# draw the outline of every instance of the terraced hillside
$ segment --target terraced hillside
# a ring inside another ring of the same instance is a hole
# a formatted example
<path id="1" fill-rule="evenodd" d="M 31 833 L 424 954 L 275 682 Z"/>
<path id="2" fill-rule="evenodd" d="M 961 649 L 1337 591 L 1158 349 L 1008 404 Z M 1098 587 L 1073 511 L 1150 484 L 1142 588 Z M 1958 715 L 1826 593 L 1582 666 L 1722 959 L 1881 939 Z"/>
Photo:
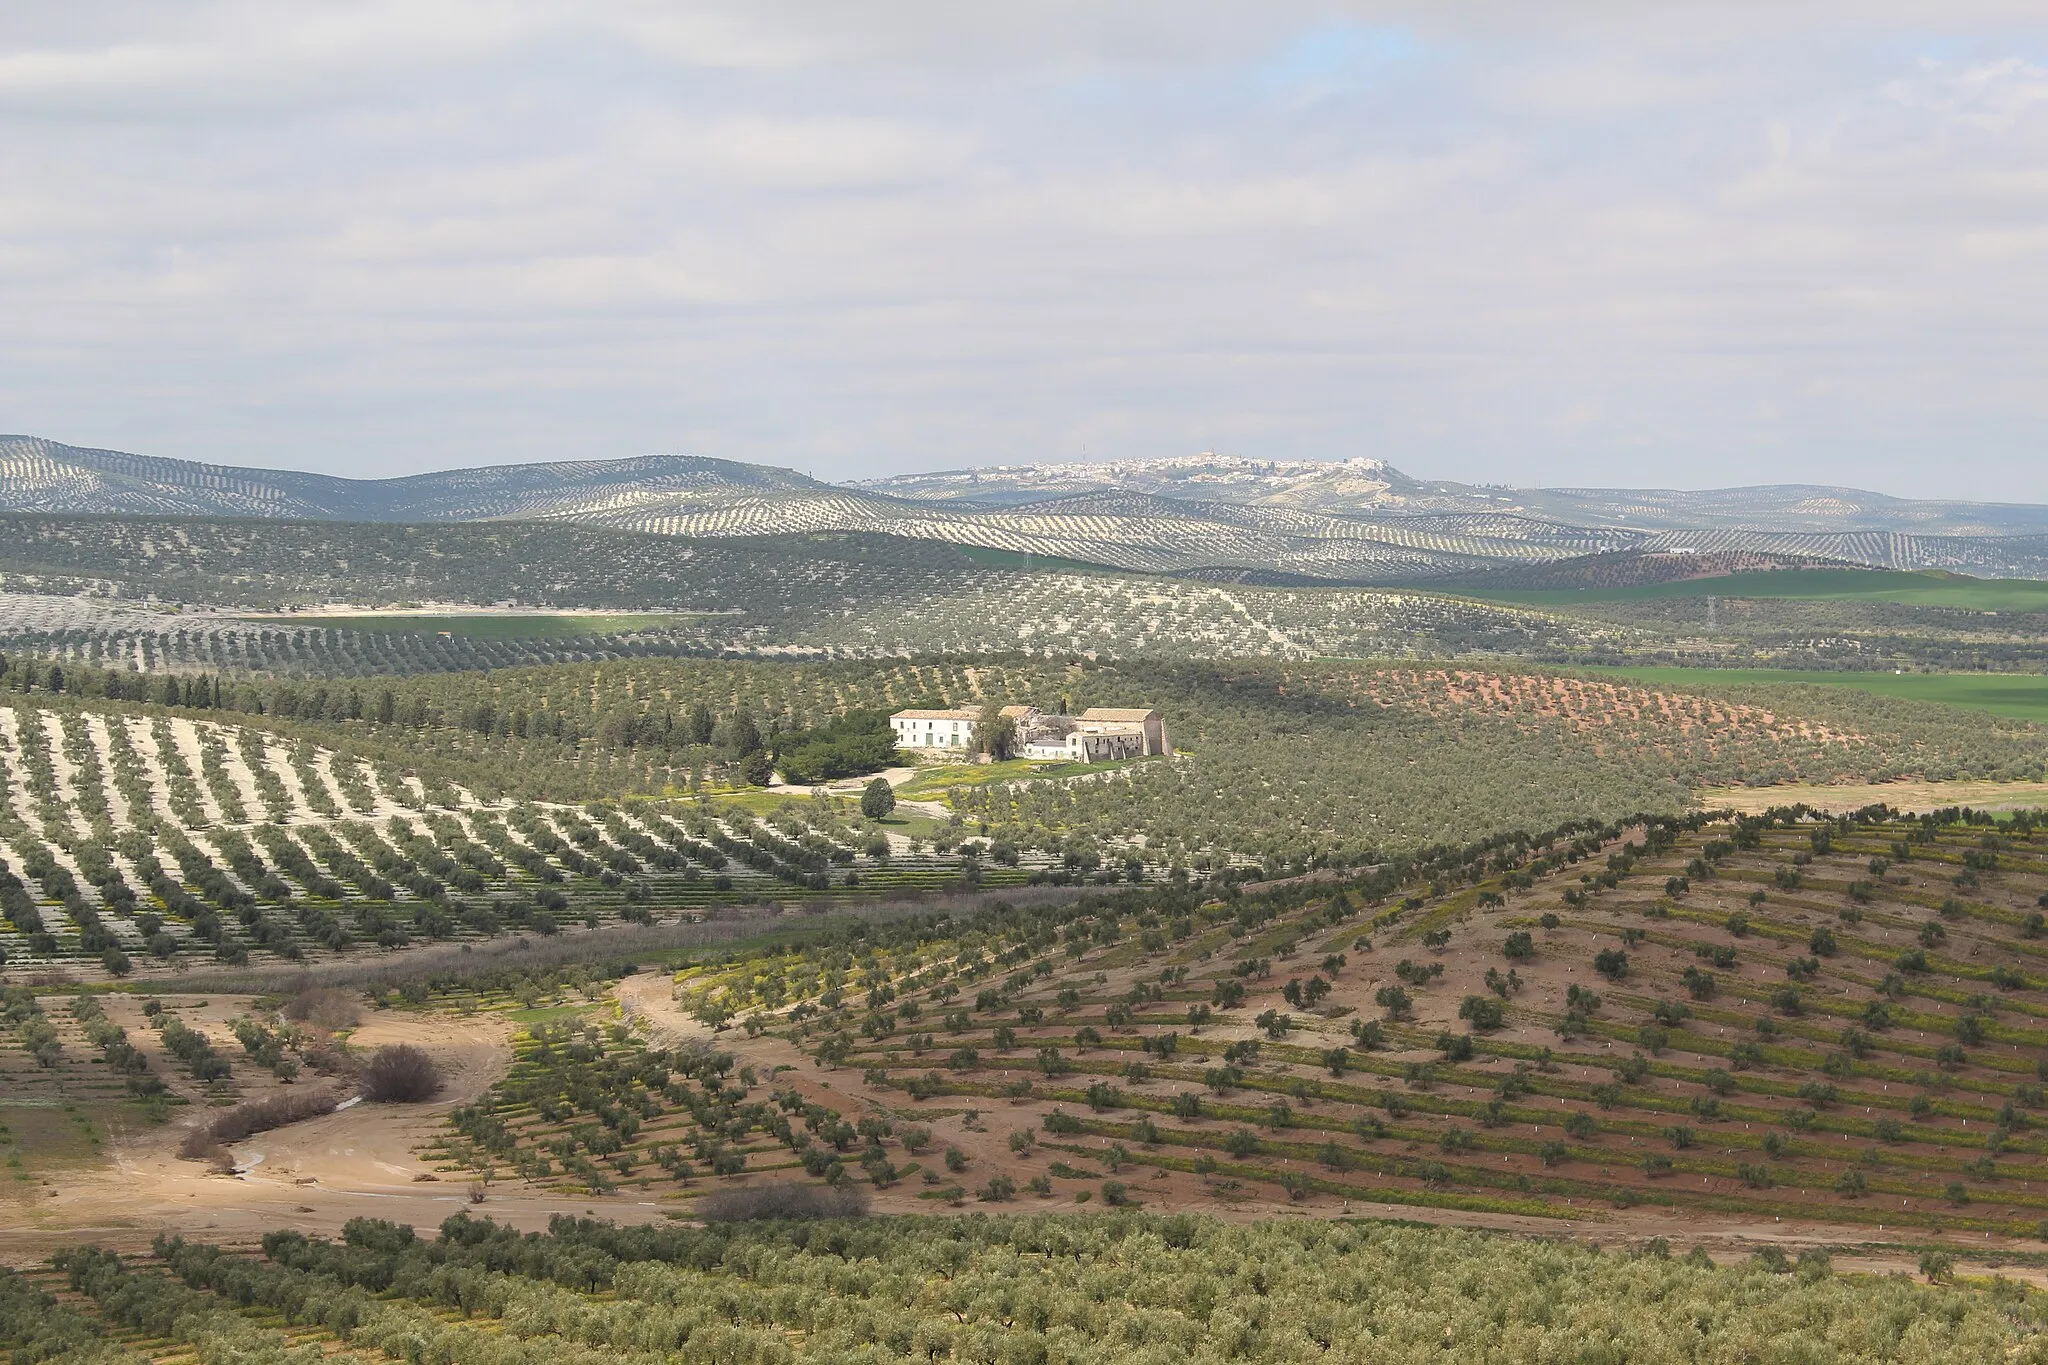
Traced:
<path id="1" fill-rule="evenodd" d="M 2014 670 L 2044 667 L 2038 604 L 2022 582 L 1806 568 L 1815 560 L 1745 555 L 1620 553 L 1559 561 L 1548 570 L 1488 571 L 1450 592 L 1257 586 L 1258 573 L 1139 575 L 857 532 L 707 542 L 554 523 L 435 525 L 0 515 L 0 650 L 87 664 L 127 662 L 142 670 L 352 678 L 614 658 L 742 652 L 850 656 L 1027 651 L 1112 658 L 1519 656 L 1558 662 L 1692 662 L 1723 666 Z M 509 605 L 487 633 L 440 629 L 383 610 L 421 602 Z M 630 612 L 639 624 L 579 623 L 560 611 Z M 1856 579 L 1848 593 L 1823 590 L 1836 579 Z"/>
<path id="2" fill-rule="evenodd" d="M 1094 1197 L 1178 1206 L 1274 1201 L 1334 1212 L 1348 1201 L 1556 1220 L 1692 1227 L 1719 1220 L 2048 1240 L 2048 928 L 2048 834 L 2027 816 L 2004 824 L 1958 812 L 1904 820 L 1877 809 L 1831 821 L 1791 810 L 1738 820 L 1632 821 L 1444 849 L 1351 883 L 1282 884 L 1215 899 L 1163 891 L 1012 915 L 960 928 L 937 924 L 711 963 L 677 977 L 680 1007 L 723 1029 L 723 1048 L 761 1073 L 795 1041 L 818 1070 L 783 1068 L 770 1104 L 694 1113 L 698 1128 L 591 1146 L 521 1084 L 466 1121 L 471 1151 L 517 1162 L 550 1150 L 576 1159 L 532 1178 L 608 1183 L 627 1166 L 672 1185 L 666 1151 L 691 1149 L 691 1191 L 717 1187 L 722 1150 L 728 1175 L 764 1171 L 988 1203 Z"/>
<path id="3" fill-rule="evenodd" d="M 1533 601 L 1470 600 L 1431 592 L 1257 587 L 1242 583 L 966 566 L 947 574 L 831 578 L 834 564 L 820 557 L 799 574 L 783 556 L 739 554 L 714 576 L 706 555 L 706 599 L 727 605 L 693 613 L 561 614 L 543 610 L 399 614 L 345 609 L 254 615 L 227 609 L 167 611 L 110 599 L 12 591 L 0 596 L 0 652 L 157 674 L 241 673 L 280 678 L 357 679 L 614 659 L 725 654 L 868 658 L 938 653 L 1181 659 L 1357 657 L 1523 658 L 1556 663 L 1680 663 L 1704 666 L 2034 673 L 2048 666 L 2042 613 L 2022 604 L 1993 607 L 1761 593 L 1754 574 L 1693 581 L 1726 591 L 1606 602 L 1571 590 L 1526 593 Z M 1992 588 L 2022 583 L 1955 579 Z M 1926 576 L 1896 575 L 1907 586 Z"/>
<path id="4" fill-rule="evenodd" d="M 1633 547 L 1647 553 L 1756 554 L 1795 558 L 1813 558 L 1877 568 L 1913 571 L 1936 569 L 1992 578 L 2048 579 L 2048 536 L 2037 534 L 2001 536 L 1938 535 L 1880 531 L 1830 532 L 1787 532 L 1744 529 L 1684 530 L 1664 531 L 1638 540 Z"/>
<path id="5" fill-rule="evenodd" d="M 1609 555 L 1560 561 L 1545 573 L 1485 573 L 1448 592 L 1257 586 L 1236 569 L 1207 578 L 1128 574 L 852 532 L 678 544 L 663 536 L 534 523 L 445 526 L 0 516 L 0 650 L 83 664 L 129 664 L 143 671 L 355 678 L 578 661 L 733 652 L 838 656 L 1027 652 L 1117 658 L 1518 656 L 1557 662 L 1688 662 L 1722 666 L 2011 670 L 2043 667 L 2039 606 L 2025 583 L 1798 567 L 1815 561 L 1742 555 Z M 509 604 L 487 618 L 462 605 L 443 609 L 453 622 L 386 611 L 418 602 Z M 564 611 L 626 613 L 621 621 L 562 615 Z M 1823 590 L 1836 579 L 1855 580 L 1847 594 Z"/>

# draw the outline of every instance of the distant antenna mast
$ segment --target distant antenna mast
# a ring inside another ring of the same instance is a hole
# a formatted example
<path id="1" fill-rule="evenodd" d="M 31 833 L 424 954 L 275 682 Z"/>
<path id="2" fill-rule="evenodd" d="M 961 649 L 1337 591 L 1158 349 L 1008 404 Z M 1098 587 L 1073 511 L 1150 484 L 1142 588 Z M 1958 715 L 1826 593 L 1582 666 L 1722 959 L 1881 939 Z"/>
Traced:
<path id="1" fill-rule="evenodd" d="M 1707 628 L 1711 631 L 1718 629 L 1717 608 L 1717 597 L 1710 595 L 1706 598 L 1707 612 Z"/>

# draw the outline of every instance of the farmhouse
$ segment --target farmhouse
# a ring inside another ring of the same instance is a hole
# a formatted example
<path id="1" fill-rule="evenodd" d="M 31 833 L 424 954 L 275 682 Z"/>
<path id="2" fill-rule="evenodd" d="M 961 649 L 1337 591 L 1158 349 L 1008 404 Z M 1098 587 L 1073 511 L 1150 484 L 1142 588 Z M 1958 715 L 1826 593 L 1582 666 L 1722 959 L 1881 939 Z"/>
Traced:
<path id="1" fill-rule="evenodd" d="M 949 709 L 908 709 L 895 713 L 891 719 L 899 747 L 926 750 L 964 750 L 972 746 L 974 728 L 980 713 L 973 709 L 953 708 Z"/>
<path id="2" fill-rule="evenodd" d="M 1076 716 L 1043 713 L 1027 705 L 1008 705 L 1000 712 L 1016 724 L 1018 753 L 1027 759 L 1096 762 L 1172 753 L 1163 715 L 1151 708 L 1091 708 Z M 900 747 L 935 752 L 967 752 L 975 748 L 975 729 L 980 713 L 970 708 L 910 709 L 894 714 L 892 724 Z"/>

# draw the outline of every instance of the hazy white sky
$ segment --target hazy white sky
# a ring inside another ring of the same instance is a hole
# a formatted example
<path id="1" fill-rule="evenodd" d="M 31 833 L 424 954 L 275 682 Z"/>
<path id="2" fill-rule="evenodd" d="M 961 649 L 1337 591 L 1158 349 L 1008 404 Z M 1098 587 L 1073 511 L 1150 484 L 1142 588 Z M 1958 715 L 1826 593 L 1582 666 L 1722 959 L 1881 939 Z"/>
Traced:
<path id="1" fill-rule="evenodd" d="M 2048 7 L 2031 3 L 1654 4 L 928 3 L 240 3 L 0 2 L 0 430 L 182 457 L 376 475 L 464 464 L 677 451 L 792 465 L 832 478 L 985 463 L 1225 452 L 1281 457 L 1381 456 L 1418 475 L 1529 484 L 1853 483 L 1899 493 L 2048 500 Z"/>

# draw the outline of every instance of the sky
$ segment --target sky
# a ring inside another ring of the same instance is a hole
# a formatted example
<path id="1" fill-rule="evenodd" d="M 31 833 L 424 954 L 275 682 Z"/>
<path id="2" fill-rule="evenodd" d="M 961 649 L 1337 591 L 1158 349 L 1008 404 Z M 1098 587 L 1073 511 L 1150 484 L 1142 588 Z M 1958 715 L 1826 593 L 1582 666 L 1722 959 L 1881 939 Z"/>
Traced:
<path id="1" fill-rule="evenodd" d="M 175 457 L 369 476 L 490 463 L 679 452 L 782 465 L 834 480 L 976 465 L 1225 453 L 1280 459 L 1378 457 L 1416 475 L 1527 486 L 1836 482 L 1907 495 L 2048 501 L 2048 7 L 2032 3 L 1457 3 L 1362 5 L 1259 3 L 607 3 L 603 0 L 0 2 L 0 431 Z"/>

